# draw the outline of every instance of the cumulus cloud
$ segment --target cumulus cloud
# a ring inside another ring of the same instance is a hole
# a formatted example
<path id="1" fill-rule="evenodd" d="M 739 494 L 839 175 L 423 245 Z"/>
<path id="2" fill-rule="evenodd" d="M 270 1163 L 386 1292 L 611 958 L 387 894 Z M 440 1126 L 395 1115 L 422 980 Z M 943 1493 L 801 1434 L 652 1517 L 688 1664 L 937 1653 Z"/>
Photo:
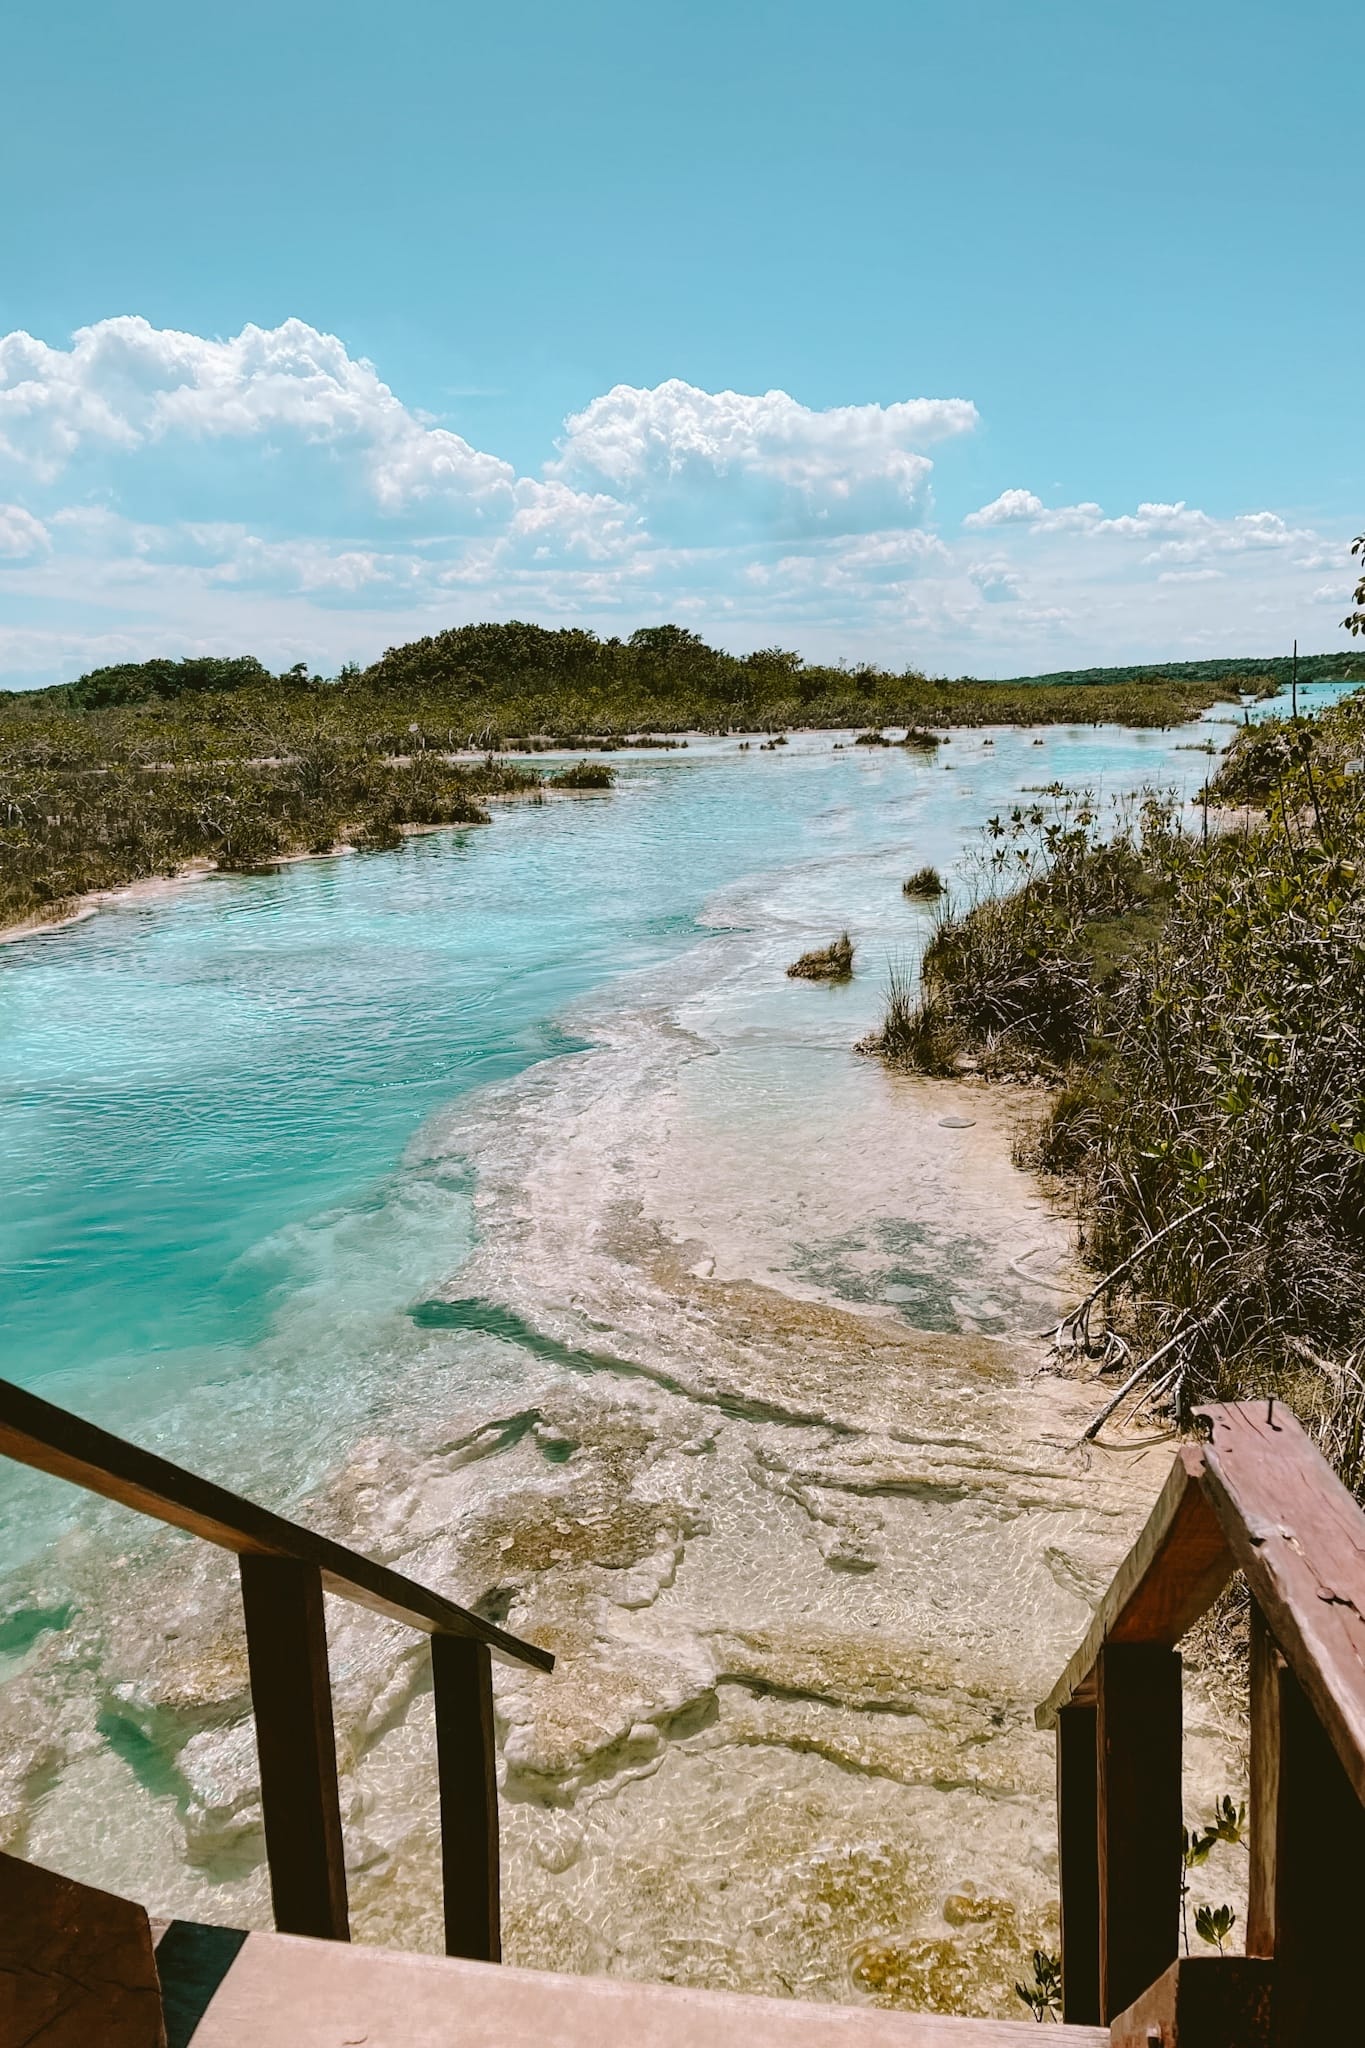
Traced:
<path id="1" fill-rule="evenodd" d="M 19 504 L 0 504 L 0 559 L 27 560 L 45 552 L 51 547 L 51 538 L 44 523 Z"/>
<path id="2" fill-rule="evenodd" d="M 293 318 L 270 330 L 250 325 L 226 342 L 153 326 L 140 316 L 120 316 L 77 330 L 68 349 L 53 348 L 21 330 L 0 337 L 0 458 L 50 484 L 85 450 L 129 453 L 171 439 L 247 441 L 283 436 L 357 456 L 379 505 L 391 509 L 440 493 L 509 507 L 516 473 L 508 462 L 476 450 L 458 434 L 422 422 L 400 402 L 366 359 L 351 357 L 341 341 Z"/>
<path id="3" fill-rule="evenodd" d="M 1021 525 L 1033 534 L 1082 534 L 1153 543 L 1146 560 L 1194 560 L 1211 553 L 1235 553 L 1302 545 L 1316 538 L 1308 529 L 1290 527 L 1278 514 L 1264 510 L 1220 519 L 1182 501 L 1140 503 L 1135 512 L 1108 517 L 1099 504 L 1090 501 L 1049 508 L 1035 493 L 1014 487 L 963 519 L 963 526 L 970 530 Z"/>
<path id="4" fill-rule="evenodd" d="M 1098 530 L 1104 523 L 1103 510 L 1098 504 L 1088 501 L 1069 506 L 1048 508 L 1034 492 L 1012 487 L 1001 493 L 994 501 L 963 518 L 963 526 L 969 530 L 1012 525 L 1025 525 L 1033 532 L 1070 532 Z"/>
<path id="5" fill-rule="evenodd" d="M 120 651 L 255 646 L 270 661 L 365 659 L 395 640 L 471 617 L 532 617 L 621 631 L 671 615 L 732 645 L 796 644 L 808 653 L 1001 672 L 1184 652 L 1243 651 L 1249 619 L 1268 643 L 1291 636 L 1301 605 L 1344 605 L 1348 538 L 1296 526 L 1269 509 L 1220 518 L 1174 497 L 1111 515 L 1093 501 L 1053 506 L 1018 485 L 1001 491 L 947 539 L 932 526 L 932 469 L 978 421 L 969 400 L 925 398 L 814 409 L 784 392 L 710 392 L 676 378 L 651 388 L 617 385 L 570 416 L 543 469 L 529 475 L 414 410 L 340 340 L 296 319 L 218 340 L 161 328 L 131 316 L 94 323 L 59 348 L 21 332 L 0 337 L 0 564 L 14 610 L 0 622 L 0 680 L 52 680 Z M 1321 581 L 1342 564 L 1341 586 Z"/>
<path id="6" fill-rule="evenodd" d="M 987 603 L 1013 603 L 1019 601 L 1021 593 L 1019 579 L 1009 563 L 1001 561 L 981 561 L 970 564 L 967 570 L 968 579 Z"/>
<path id="7" fill-rule="evenodd" d="M 1021 488 L 1005 489 L 995 500 L 963 518 L 963 526 L 969 529 L 977 529 L 1000 525 L 1036 520 L 1046 512 L 1043 502 L 1036 494 Z"/>
<path id="8" fill-rule="evenodd" d="M 763 508 L 779 527 L 854 532 L 923 513 L 933 464 L 923 447 L 966 432 L 977 424 L 976 406 L 962 399 L 919 399 L 814 410 L 779 390 L 753 395 L 726 390 L 714 394 L 675 378 L 650 389 L 619 384 L 568 419 L 550 474 L 611 490 L 657 511 L 699 501 L 711 511 L 720 495 L 752 515 Z"/>

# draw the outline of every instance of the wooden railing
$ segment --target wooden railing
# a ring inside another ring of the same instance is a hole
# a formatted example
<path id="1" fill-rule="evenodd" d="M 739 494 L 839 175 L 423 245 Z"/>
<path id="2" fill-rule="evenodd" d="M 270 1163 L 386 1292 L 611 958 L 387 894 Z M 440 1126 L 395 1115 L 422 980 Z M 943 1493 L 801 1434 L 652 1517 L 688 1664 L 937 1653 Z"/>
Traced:
<path id="1" fill-rule="evenodd" d="M 485 1961 L 500 1960 L 498 1819 L 490 1655 L 551 1671 L 554 1658 L 420 1584 L 119 1438 L 11 1384 L 0 1380 L 0 1452 L 230 1550 L 238 1556 L 258 1754 L 265 1839 L 276 1928 L 283 1932 L 348 1941 L 349 1923 L 323 1599 L 324 1591 L 357 1602 L 430 1635 L 447 1954 Z"/>
<path id="2" fill-rule="evenodd" d="M 1177 1980 L 1182 1866 L 1182 1680 L 1177 1643 L 1238 1570 L 1251 1596 L 1248 1957 L 1274 1959 L 1269 1965 L 1211 1958 L 1195 1966 L 1203 1986 L 1227 1989 L 1225 2021 L 1205 2022 L 1199 2040 L 1283 2043 L 1285 2048 L 1365 2040 L 1364 1958 L 1355 1946 L 1365 1928 L 1365 1517 L 1289 1412 L 1274 1402 L 1201 1409 L 1197 1418 L 1205 1440 L 1182 1447 L 1151 1517 L 1095 1614 L 1090 1631 L 1036 1718 L 1057 1735 L 1064 2018 L 1114 2025 L 1114 2040 L 1167 2040 L 1157 2021 L 1130 2034 L 1114 2022 L 1136 2001 L 1152 2015 L 1151 1986 Z"/>

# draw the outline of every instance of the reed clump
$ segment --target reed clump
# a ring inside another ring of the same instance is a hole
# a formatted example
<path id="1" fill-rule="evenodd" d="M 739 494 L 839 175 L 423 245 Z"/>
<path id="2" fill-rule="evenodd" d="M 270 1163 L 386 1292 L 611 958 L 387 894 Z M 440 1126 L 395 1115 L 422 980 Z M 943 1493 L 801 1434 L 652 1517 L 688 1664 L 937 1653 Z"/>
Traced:
<path id="1" fill-rule="evenodd" d="M 547 787 L 568 791 L 598 791 L 611 789 L 615 782 L 615 770 L 610 764 L 596 761 L 575 762 L 547 779 Z"/>
<path id="2" fill-rule="evenodd" d="M 788 967 L 787 974 L 792 978 L 838 982 L 852 977 L 855 949 L 849 933 L 845 931 L 827 947 L 807 951 Z"/>
<path id="3" fill-rule="evenodd" d="M 902 893 L 908 898 L 919 901 L 935 901 L 945 893 L 945 885 L 937 868 L 931 865 L 923 865 L 913 873 L 902 883 Z"/>

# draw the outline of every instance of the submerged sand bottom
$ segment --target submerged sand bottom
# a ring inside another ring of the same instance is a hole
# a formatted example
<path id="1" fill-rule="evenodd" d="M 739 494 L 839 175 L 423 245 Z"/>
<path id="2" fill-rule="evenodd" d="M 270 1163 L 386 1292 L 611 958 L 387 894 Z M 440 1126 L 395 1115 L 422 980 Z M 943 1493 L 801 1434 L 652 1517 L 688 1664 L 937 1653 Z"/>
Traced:
<path id="1" fill-rule="evenodd" d="M 1031 1949 L 1056 1940 L 1052 1750 L 1031 1719 L 1165 1477 L 1169 1446 L 1078 1451 L 1095 1390 L 1043 1372 L 1042 1329 L 1071 1285 L 1068 1227 L 1009 1160 L 1022 1098 L 967 1085 L 898 1080 L 843 1050 L 736 1025 L 714 959 L 661 1000 L 590 1020 L 596 1043 L 466 1107 L 425 1142 L 474 1171 L 479 1246 L 444 1288 L 397 1318 L 374 1426 L 297 1512 L 556 1651 L 552 1678 L 498 1666 L 506 1957 L 513 1962 L 779 1994 L 1008 2015 Z M 170 1912 L 260 1926 L 269 1916 L 239 1615 L 227 1561 L 107 1511 L 26 1570 L 22 1600 L 67 1618 L 38 1635 L 0 1698 L 0 1841 Z M 336 1602 L 330 1622 L 353 1916 L 359 1939 L 435 1949 L 441 1941 L 431 1707 L 424 1643 Z M 1236 1789 L 1237 1753 L 1197 1691 L 1189 1715 L 1194 1791 Z"/>

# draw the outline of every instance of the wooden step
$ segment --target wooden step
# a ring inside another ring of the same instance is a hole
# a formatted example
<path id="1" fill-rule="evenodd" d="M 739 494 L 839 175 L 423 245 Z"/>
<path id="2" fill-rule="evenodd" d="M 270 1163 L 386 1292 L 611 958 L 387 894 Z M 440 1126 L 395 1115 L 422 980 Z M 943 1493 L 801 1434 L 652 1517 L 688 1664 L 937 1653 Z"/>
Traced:
<path id="1" fill-rule="evenodd" d="M 167 2048 L 334 2048 L 1031 2048 L 1040 2038 L 1033 2023 L 956 2019 L 711 1992 L 610 1978 L 533 1971 L 265 1933 L 241 1936 L 176 1921 L 162 1935 L 157 1954 L 167 1998 Z M 1045 2039 L 1058 2048 L 1109 2048 L 1108 2029 L 1055 2025 Z"/>

